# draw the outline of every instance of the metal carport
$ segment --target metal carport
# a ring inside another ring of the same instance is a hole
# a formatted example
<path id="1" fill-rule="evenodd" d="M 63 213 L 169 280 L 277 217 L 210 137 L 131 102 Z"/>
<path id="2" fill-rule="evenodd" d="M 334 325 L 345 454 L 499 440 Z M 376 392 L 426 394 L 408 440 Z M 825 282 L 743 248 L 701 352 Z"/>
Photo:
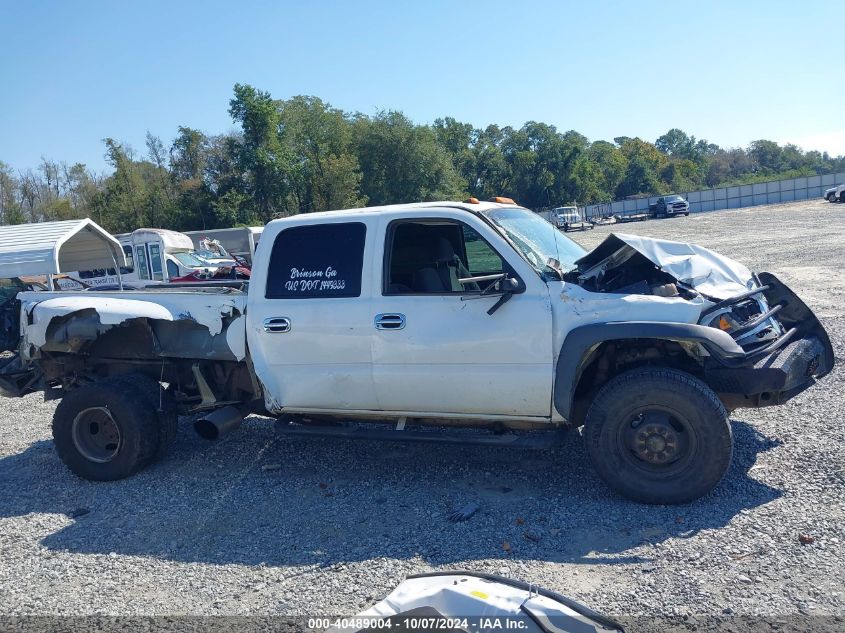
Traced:
<path id="1" fill-rule="evenodd" d="M 125 265 L 124 253 L 118 240 L 90 219 L 86 219 L 0 226 L 0 278 L 9 278 L 32 275 L 47 275 L 52 286 L 52 275 L 57 273 L 115 267 L 119 275 L 119 267 Z"/>

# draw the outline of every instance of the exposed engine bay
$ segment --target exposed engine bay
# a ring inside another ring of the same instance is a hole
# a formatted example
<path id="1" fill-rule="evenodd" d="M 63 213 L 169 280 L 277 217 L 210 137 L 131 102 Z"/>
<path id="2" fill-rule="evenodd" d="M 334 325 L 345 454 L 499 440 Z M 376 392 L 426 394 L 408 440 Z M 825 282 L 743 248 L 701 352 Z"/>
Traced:
<path id="1" fill-rule="evenodd" d="M 697 245 L 614 233 L 576 262 L 576 267 L 565 275 L 565 281 L 575 283 L 589 292 L 674 297 L 691 300 L 699 297 L 705 301 L 699 323 L 727 332 L 745 349 L 753 349 L 777 339 L 785 330 L 775 317 L 781 308 L 768 306 L 763 283 L 742 264 Z"/>

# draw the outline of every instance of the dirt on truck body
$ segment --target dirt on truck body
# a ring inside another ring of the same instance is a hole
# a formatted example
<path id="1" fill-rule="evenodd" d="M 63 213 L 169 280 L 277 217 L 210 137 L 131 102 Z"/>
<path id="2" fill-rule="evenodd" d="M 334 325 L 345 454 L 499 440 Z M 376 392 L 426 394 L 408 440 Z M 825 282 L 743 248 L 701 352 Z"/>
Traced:
<path id="1" fill-rule="evenodd" d="M 52 425 L 59 454 L 74 472 L 90 479 L 117 479 L 147 465 L 167 445 L 177 413 L 201 413 L 196 429 L 207 438 L 221 437 L 252 411 L 279 417 L 281 432 L 385 439 L 450 441 L 449 435 L 420 432 L 413 427 L 461 425 L 496 431 L 483 442 L 537 445 L 536 437 L 502 431 L 552 430 L 583 425 L 590 459 L 601 476 L 620 493 L 645 502 L 684 502 L 716 486 L 730 463 L 732 447 L 728 410 L 781 404 L 831 371 L 834 356 L 826 333 L 810 309 L 771 273 L 752 274 L 744 265 L 696 245 L 613 234 L 589 254 L 531 211 L 506 202 L 471 202 L 424 203 L 311 214 L 275 221 L 265 228 L 249 282 L 186 289 L 177 287 L 117 292 L 23 292 L 4 307 L 17 315 L 5 335 L 16 355 L 0 370 L 0 391 L 11 397 L 42 389 L 49 398 L 62 398 Z M 345 425 L 348 420 L 382 424 L 366 432 Z"/>

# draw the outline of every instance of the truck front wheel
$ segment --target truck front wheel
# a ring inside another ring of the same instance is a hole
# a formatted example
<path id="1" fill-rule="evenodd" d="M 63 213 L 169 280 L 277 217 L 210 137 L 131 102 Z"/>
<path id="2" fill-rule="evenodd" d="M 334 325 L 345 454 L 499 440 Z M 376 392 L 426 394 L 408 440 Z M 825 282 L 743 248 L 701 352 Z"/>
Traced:
<path id="1" fill-rule="evenodd" d="M 98 481 L 118 480 L 133 474 L 148 464 L 156 455 L 160 443 L 158 417 L 154 409 L 140 390 L 129 387 L 123 380 L 107 379 L 69 392 L 57 406 L 53 419 L 52 430 L 57 453 L 70 470 L 82 478 Z"/>
<path id="2" fill-rule="evenodd" d="M 707 493 L 719 483 L 730 465 L 733 447 L 732 434 L 727 412 L 715 393 L 702 381 L 687 373 L 669 368 L 642 367 L 625 372 L 609 381 L 597 394 L 587 413 L 584 430 L 589 457 L 598 474 L 612 489 L 635 501 L 657 504 L 676 504 L 691 501 Z"/>

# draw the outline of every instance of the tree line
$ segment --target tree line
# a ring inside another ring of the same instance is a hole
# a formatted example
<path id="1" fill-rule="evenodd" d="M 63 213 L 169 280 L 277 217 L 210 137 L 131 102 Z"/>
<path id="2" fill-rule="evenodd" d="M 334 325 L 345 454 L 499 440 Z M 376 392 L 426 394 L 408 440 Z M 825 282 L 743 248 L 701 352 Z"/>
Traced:
<path id="1" fill-rule="evenodd" d="M 634 136 L 592 141 L 576 131 L 559 132 L 555 126 L 532 121 L 518 128 L 490 125 L 482 129 L 446 116 L 429 125 L 417 125 L 399 111 L 383 111 L 371 116 L 345 112 L 311 95 L 275 101 L 268 92 L 237 83 L 228 111 L 238 131 L 214 136 L 183 125 L 169 144 L 148 132 L 143 152 L 111 138 L 104 139 L 105 157 L 113 172 L 101 175 L 79 163 L 70 165 L 43 158 L 38 168 L 17 171 L 0 161 L 0 223 L 9 224 L 89 217 L 116 234 L 143 226 L 191 230 L 262 224 L 276 217 L 324 210 L 416 201 L 504 195 L 534 209 L 574 203 L 587 204 L 635 196 L 687 191 L 702 188 L 845 171 L 845 158 L 764 140 L 753 141 L 747 148 L 723 148 L 673 128 L 652 143 Z"/>

